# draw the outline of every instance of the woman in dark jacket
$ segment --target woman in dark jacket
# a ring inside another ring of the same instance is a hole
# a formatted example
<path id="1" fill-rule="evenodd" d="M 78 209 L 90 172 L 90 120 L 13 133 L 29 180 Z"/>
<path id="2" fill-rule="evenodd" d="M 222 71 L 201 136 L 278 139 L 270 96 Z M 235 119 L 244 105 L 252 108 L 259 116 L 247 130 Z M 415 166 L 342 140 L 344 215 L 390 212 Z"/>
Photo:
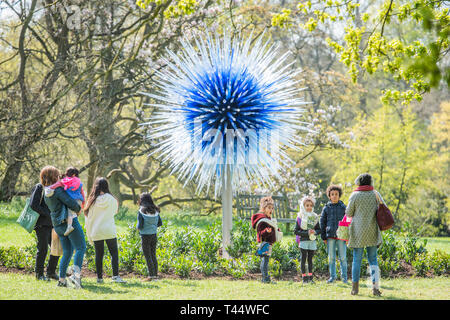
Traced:
<path id="1" fill-rule="evenodd" d="M 40 174 L 41 182 L 44 187 L 44 200 L 50 210 L 51 221 L 54 228 L 60 239 L 63 250 L 63 255 L 61 259 L 59 270 L 59 277 L 58 286 L 67 287 L 66 276 L 66 272 L 75 249 L 73 272 L 72 276 L 68 278 L 69 282 L 76 288 L 81 288 L 81 269 L 86 247 L 85 239 L 83 231 L 77 217 L 73 218 L 72 225 L 74 229 L 68 236 L 64 236 L 67 226 L 68 209 L 78 213 L 81 209 L 80 205 L 75 200 L 71 198 L 60 184 L 55 184 L 59 181 L 60 174 L 59 170 L 51 166 L 47 166 L 42 169 Z"/>
<path id="2" fill-rule="evenodd" d="M 43 199 L 44 191 L 43 185 L 39 183 L 33 188 L 30 200 L 30 207 L 40 215 L 36 223 L 35 229 L 37 240 L 37 248 L 35 266 L 36 278 L 39 280 L 46 280 L 53 279 L 58 280 L 58 276 L 56 274 L 56 268 L 58 263 L 59 257 L 50 254 L 47 268 L 46 277 L 44 274 L 44 266 L 45 260 L 48 250 L 48 246 L 51 245 L 52 224 L 50 215 L 50 211 Z"/>

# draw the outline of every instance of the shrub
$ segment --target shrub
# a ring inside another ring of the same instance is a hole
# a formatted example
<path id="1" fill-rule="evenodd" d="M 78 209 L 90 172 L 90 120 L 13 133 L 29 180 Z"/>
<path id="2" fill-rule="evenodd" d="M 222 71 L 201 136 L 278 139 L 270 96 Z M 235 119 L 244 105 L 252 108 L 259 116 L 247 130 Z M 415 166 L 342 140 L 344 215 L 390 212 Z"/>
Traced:
<path id="1" fill-rule="evenodd" d="M 282 277 L 283 272 L 281 263 L 277 260 L 273 259 L 270 259 L 269 262 L 269 274 L 270 276 L 278 279 Z"/>
<path id="2" fill-rule="evenodd" d="M 244 219 L 239 218 L 234 221 L 231 233 L 230 245 L 226 248 L 231 257 L 235 258 L 239 258 L 246 254 L 250 254 L 255 252 L 257 247 L 256 236 L 256 231 L 253 229 L 248 221 Z"/>
<path id="3" fill-rule="evenodd" d="M 195 238 L 193 239 L 193 243 L 192 247 L 196 257 L 199 262 L 203 262 L 207 264 L 213 264 L 217 262 L 218 255 L 218 251 L 221 245 L 221 235 L 219 223 L 215 222 L 207 227 L 206 231 L 201 231 L 197 233 Z"/>
<path id="4" fill-rule="evenodd" d="M 238 279 L 242 278 L 247 274 L 247 270 L 245 261 L 240 258 L 234 259 L 227 259 L 221 258 L 220 261 L 222 268 L 225 272 L 227 274 L 232 276 L 233 278 Z"/>
<path id="5" fill-rule="evenodd" d="M 125 236 L 118 236 L 119 262 L 119 267 L 127 271 L 132 271 L 135 262 L 138 257 L 142 255 L 141 248 L 141 241 L 138 230 L 137 230 L 135 225 L 129 225 Z"/>
<path id="6" fill-rule="evenodd" d="M 422 252 L 424 253 L 419 254 L 413 262 L 412 260 L 412 266 L 414 267 L 417 276 L 425 276 L 431 269 L 431 267 L 429 263 L 429 258 L 428 260 L 429 255 L 425 252 Z"/>
<path id="7" fill-rule="evenodd" d="M 116 215 L 115 214 L 115 219 L 119 220 L 119 221 L 124 219 L 126 216 L 128 212 L 129 208 L 127 207 L 121 206 L 121 208 L 120 206 Z"/>
<path id="8" fill-rule="evenodd" d="M 435 275 L 440 275 L 447 274 L 449 273 L 450 255 L 440 250 L 435 250 L 432 255 L 429 256 L 429 260 L 428 263 L 431 267 L 433 270 Z"/>
<path id="9" fill-rule="evenodd" d="M 193 245 L 194 241 L 197 236 L 195 230 L 195 229 L 190 226 L 185 226 L 187 227 L 183 227 L 181 231 L 176 230 L 174 238 L 172 239 L 173 247 L 176 253 L 183 254 L 189 253 L 193 247 Z"/>
<path id="10" fill-rule="evenodd" d="M 201 260 L 197 262 L 197 270 L 207 276 L 213 275 L 218 268 L 217 263 L 213 262 L 209 262 L 201 261 Z"/>
<path id="11" fill-rule="evenodd" d="M 191 272 L 194 266 L 194 261 L 184 254 L 182 254 L 173 259 L 174 264 L 173 267 L 175 274 L 183 278 L 186 278 L 190 276 L 190 272 Z"/>

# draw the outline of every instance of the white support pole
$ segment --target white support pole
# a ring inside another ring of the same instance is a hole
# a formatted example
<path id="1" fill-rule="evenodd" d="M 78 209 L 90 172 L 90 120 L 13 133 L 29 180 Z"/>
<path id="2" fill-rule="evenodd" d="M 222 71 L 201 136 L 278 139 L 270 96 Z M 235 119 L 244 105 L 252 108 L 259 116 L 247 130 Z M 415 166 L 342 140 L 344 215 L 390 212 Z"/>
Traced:
<path id="1" fill-rule="evenodd" d="M 223 188 L 222 193 L 222 209 L 223 213 L 222 220 L 222 257 L 229 259 L 231 258 L 225 248 L 231 243 L 232 216 L 232 175 L 229 163 L 224 165 L 222 180 L 222 184 Z M 226 174 L 224 173 L 226 169 Z"/>

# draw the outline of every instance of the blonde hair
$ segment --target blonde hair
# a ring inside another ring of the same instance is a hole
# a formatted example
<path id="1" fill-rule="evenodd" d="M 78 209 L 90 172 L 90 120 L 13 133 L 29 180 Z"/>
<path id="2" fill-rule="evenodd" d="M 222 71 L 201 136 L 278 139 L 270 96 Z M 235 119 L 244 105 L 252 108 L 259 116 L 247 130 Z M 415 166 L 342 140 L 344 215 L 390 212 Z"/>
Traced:
<path id="1" fill-rule="evenodd" d="M 261 198 L 260 203 L 260 211 L 261 211 L 266 207 L 269 205 L 274 205 L 274 202 L 271 196 L 269 196 Z"/>

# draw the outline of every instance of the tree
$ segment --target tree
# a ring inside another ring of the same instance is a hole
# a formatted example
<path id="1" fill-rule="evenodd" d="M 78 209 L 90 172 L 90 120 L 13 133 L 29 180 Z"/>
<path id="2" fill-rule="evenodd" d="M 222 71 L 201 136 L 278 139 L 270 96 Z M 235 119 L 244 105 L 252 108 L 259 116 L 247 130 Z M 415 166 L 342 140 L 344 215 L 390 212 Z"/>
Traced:
<path id="1" fill-rule="evenodd" d="M 49 140 L 58 135 L 62 129 L 72 121 L 71 115 L 74 107 L 64 103 L 72 86 L 79 81 L 83 74 L 79 74 L 70 85 L 64 85 L 61 81 L 68 64 L 67 28 L 62 27 L 53 39 L 56 45 L 51 47 L 43 45 L 43 39 L 36 35 L 37 22 L 35 20 L 37 9 L 37 0 L 28 2 L 29 6 L 21 2 L 19 7 L 8 1 L 4 2 L 18 18 L 20 22 L 17 27 L 8 19 L 4 24 L 6 35 L 1 38 L 7 45 L 2 54 L 0 64 L 9 68 L 8 72 L 2 73 L 0 93 L 0 98 L 7 111 L 3 114 L 0 124 L 0 160 L 5 168 L 1 176 L 0 189 L 0 201 L 9 200 L 16 194 L 15 188 L 24 163 L 35 160 L 30 154 L 40 143 L 44 144 Z M 19 37 L 13 37 L 13 31 L 19 29 Z"/>
<path id="2" fill-rule="evenodd" d="M 348 68 L 355 83 L 361 73 L 374 74 L 378 69 L 398 81 L 404 81 L 409 87 L 401 91 L 396 88 L 384 90 L 382 98 L 384 102 L 394 102 L 410 103 L 413 99 L 420 101 L 424 93 L 429 92 L 431 88 L 438 87 L 442 79 L 448 88 L 450 81 L 450 70 L 448 61 L 450 24 L 449 9 L 446 5 L 446 1 L 417 0 L 411 1 L 403 1 L 385 0 L 376 2 L 332 0 L 318 0 L 314 5 L 311 1 L 299 2 L 295 14 L 304 15 L 310 18 L 303 25 L 306 29 L 311 31 L 328 22 L 331 27 L 343 28 L 343 19 L 347 19 L 344 34 L 343 41 L 334 41 L 330 39 L 328 42 L 340 56 L 341 60 Z M 273 24 L 289 28 L 291 11 L 287 9 L 281 13 L 274 14 Z M 397 28 L 402 25 L 412 25 L 416 30 L 406 36 L 393 32 L 389 28 Z M 361 3 L 365 3 L 368 11 L 364 13 L 360 12 Z M 415 28 L 418 24 L 421 29 Z"/>
<path id="3" fill-rule="evenodd" d="M 345 136 L 350 148 L 339 153 L 337 170 L 332 181 L 343 185 L 345 190 L 345 199 L 347 199 L 354 187 L 353 181 L 359 174 L 367 172 L 373 176 L 375 189 L 380 192 L 397 220 L 404 221 L 409 213 L 404 209 L 406 204 L 411 197 L 415 196 L 418 189 L 427 179 L 431 173 L 430 168 L 424 165 L 431 156 L 429 145 L 429 135 L 424 127 L 415 117 L 408 107 L 397 109 L 385 104 L 369 118 L 361 117 Z"/>

